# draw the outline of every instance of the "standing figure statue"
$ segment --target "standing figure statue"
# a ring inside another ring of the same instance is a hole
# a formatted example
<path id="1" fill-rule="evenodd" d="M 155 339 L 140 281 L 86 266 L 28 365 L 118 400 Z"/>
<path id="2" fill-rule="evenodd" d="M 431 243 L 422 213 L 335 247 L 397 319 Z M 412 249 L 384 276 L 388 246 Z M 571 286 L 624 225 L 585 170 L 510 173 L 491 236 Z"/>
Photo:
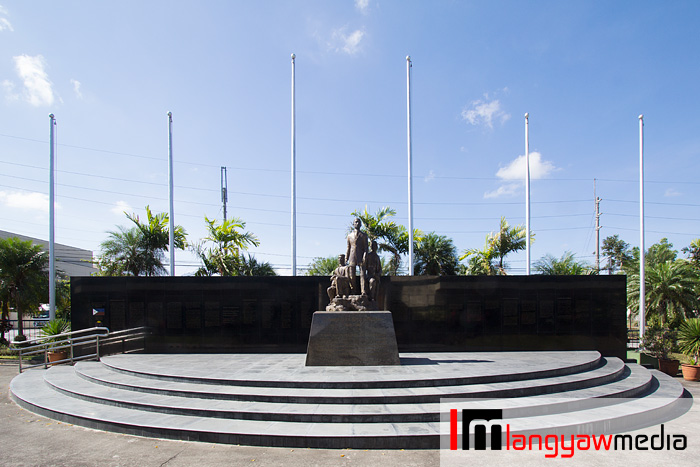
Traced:
<path id="1" fill-rule="evenodd" d="M 372 240 L 371 245 L 371 251 L 367 252 L 365 255 L 363 263 L 366 270 L 366 275 L 368 284 L 369 296 L 371 300 L 376 301 L 377 299 L 377 294 L 380 283 L 380 277 L 382 273 L 382 267 L 380 258 L 377 252 L 378 246 L 376 240 Z"/>
<path id="2" fill-rule="evenodd" d="M 345 261 L 345 255 L 341 254 L 339 257 L 339 265 L 333 272 L 331 276 L 331 286 L 326 290 L 331 301 L 338 296 L 343 297 L 350 294 L 350 281 L 348 277 L 348 268 Z"/>
<path id="3" fill-rule="evenodd" d="M 355 218 L 353 225 L 354 230 L 347 236 L 347 248 L 346 255 L 351 289 L 354 295 L 367 295 L 365 288 L 365 268 L 363 262 L 364 256 L 368 249 L 368 238 L 367 234 L 361 231 L 362 222 L 359 218 Z M 360 291 L 356 290 L 356 266 L 360 267 Z"/>

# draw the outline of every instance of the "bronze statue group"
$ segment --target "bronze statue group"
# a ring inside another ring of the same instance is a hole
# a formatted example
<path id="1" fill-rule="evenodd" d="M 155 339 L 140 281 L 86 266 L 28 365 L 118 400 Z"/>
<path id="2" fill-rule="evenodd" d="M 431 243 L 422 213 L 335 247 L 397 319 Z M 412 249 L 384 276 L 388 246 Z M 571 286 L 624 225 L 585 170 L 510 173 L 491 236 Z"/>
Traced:
<path id="1" fill-rule="evenodd" d="M 347 247 L 346 254 L 339 255 L 339 265 L 333 272 L 331 276 L 331 286 L 326 290 L 331 301 L 337 297 L 347 297 L 352 295 L 368 297 L 372 301 L 376 301 L 382 270 L 381 262 L 377 252 L 377 240 L 372 240 L 370 250 L 369 246 L 368 235 L 360 230 L 363 222 L 357 217 L 353 223 L 354 230 L 347 236 Z M 357 267 L 359 267 L 359 283 L 357 276 Z"/>

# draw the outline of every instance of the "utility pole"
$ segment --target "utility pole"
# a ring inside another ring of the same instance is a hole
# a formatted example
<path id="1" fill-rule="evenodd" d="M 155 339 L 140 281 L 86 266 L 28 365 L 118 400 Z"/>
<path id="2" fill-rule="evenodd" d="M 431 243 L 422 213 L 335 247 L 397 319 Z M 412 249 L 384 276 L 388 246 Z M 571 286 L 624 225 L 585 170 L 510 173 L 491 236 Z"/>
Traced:
<path id="1" fill-rule="evenodd" d="M 227 168 L 223 166 L 221 168 L 221 200 L 223 204 L 223 215 L 224 223 L 227 219 L 227 199 L 228 201 L 227 194 Z"/>
<path id="2" fill-rule="evenodd" d="M 595 265 L 596 270 L 599 274 L 600 270 L 600 264 L 599 260 L 600 254 L 600 228 L 601 230 L 600 221 L 600 204 L 601 198 L 596 196 L 596 179 L 594 179 L 594 194 L 595 206 L 596 228 L 596 242 Z"/>

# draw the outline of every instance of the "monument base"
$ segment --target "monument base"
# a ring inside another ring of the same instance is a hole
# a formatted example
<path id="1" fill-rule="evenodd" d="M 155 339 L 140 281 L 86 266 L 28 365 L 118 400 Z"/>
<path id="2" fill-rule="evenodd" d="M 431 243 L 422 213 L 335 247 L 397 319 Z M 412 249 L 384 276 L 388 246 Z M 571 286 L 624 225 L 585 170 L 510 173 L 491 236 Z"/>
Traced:
<path id="1" fill-rule="evenodd" d="M 349 295 L 345 296 L 338 296 L 334 297 L 326 308 L 326 311 L 377 311 L 378 309 L 376 301 L 371 299 L 366 295 Z"/>
<path id="2" fill-rule="evenodd" d="M 371 366 L 400 365 L 397 344 L 391 311 L 344 311 L 340 312 L 324 311 L 318 311 L 313 314 L 306 358 L 306 366 Z"/>

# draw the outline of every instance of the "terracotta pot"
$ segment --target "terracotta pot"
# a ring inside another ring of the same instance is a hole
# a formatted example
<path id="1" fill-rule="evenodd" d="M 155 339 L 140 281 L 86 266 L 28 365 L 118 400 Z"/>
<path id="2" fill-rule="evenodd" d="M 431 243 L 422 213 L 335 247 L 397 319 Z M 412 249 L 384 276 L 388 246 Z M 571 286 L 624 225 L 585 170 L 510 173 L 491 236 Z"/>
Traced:
<path id="1" fill-rule="evenodd" d="M 688 381 L 700 381 L 700 365 L 682 364 L 681 366 L 682 370 L 683 378 Z"/>
<path id="2" fill-rule="evenodd" d="M 680 362 L 679 360 L 675 360 L 659 359 L 659 370 L 664 373 L 670 376 L 676 376 L 678 373 Z"/>
<path id="3" fill-rule="evenodd" d="M 68 358 L 68 354 L 67 351 L 49 351 L 48 354 L 48 359 L 49 363 L 53 364 L 58 361 L 63 360 Z"/>

